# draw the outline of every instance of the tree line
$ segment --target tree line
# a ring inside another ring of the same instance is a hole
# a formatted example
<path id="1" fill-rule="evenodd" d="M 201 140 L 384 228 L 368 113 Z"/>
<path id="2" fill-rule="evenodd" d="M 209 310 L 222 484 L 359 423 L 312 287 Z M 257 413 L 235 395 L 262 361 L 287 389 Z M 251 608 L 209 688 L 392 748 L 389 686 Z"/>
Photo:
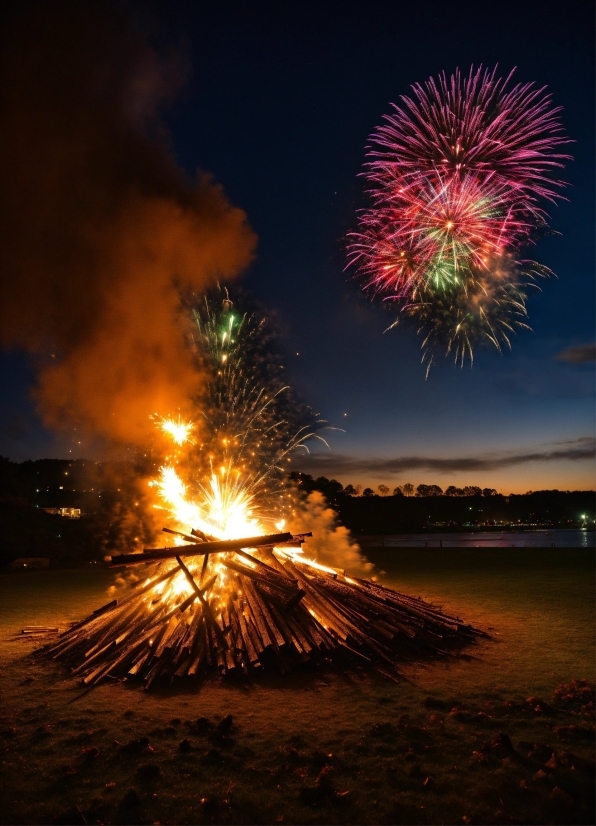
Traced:
<path id="1" fill-rule="evenodd" d="M 420 484 L 415 487 L 413 483 L 407 483 L 397 486 L 391 490 L 386 484 L 378 484 L 376 489 L 351 484 L 344 486 L 335 479 L 328 479 L 324 476 L 314 479 L 311 475 L 293 471 L 291 478 L 301 489 L 307 492 L 314 490 L 321 490 L 332 502 L 339 495 L 354 497 L 395 496 L 416 497 L 441 496 L 461 497 L 480 496 L 490 497 L 498 495 L 497 490 L 492 488 L 482 488 L 478 486 L 466 486 L 461 488 L 451 485 L 444 490 L 438 485 L 432 485 Z"/>

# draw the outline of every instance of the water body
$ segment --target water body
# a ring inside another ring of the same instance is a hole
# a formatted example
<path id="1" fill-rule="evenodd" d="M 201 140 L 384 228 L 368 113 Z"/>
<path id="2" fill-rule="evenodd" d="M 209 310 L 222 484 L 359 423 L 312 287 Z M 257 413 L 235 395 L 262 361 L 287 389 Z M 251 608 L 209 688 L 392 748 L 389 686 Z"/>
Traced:
<path id="1" fill-rule="evenodd" d="M 586 548 L 595 547 L 595 534 L 594 530 L 568 529 L 538 529 L 536 530 L 504 531 L 489 531 L 429 533 L 395 534 L 373 537 L 363 537 L 358 540 L 363 546 L 404 547 L 484 547 L 488 548 L 501 547 L 529 547 Z"/>

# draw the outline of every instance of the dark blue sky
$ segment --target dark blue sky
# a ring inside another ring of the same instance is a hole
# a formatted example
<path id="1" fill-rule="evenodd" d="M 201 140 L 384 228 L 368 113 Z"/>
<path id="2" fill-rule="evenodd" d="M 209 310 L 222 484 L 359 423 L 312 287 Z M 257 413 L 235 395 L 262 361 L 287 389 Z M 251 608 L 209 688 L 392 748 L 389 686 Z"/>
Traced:
<path id="1" fill-rule="evenodd" d="M 329 433 L 332 452 L 294 464 L 316 474 L 337 475 L 342 482 L 476 484 L 508 490 L 593 487 L 593 463 L 587 457 L 593 435 L 594 364 L 573 364 L 555 357 L 567 348 L 594 342 L 594 211 L 593 24 L 591 4 L 578 1 L 552 5 L 522 1 L 514 3 L 264 3 L 159 3 L 129 12 L 157 43 L 184 48 L 191 67 L 188 81 L 167 119 L 177 160 L 191 173 L 198 167 L 213 174 L 233 202 L 244 209 L 259 239 L 256 259 L 243 283 L 276 312 L 290 355 L 288 369 L 292 381 L 325 418 L 347 431 Z M 568 201 L 548 209 L 557 235 L 541 240 L 531 255 L 557 272 L 529 301 L 531 332 L 519 332 L 508 354 L 478 349 L 473 369 L 440 360 L 426 381 L 416 331 L 404 325 L 384 334 L 394 315 L 362 294 L 346 272 L 343 240 L 364 201 L 360 173 L 368 135 L 408 86 L 440 71 L 479 64 L 500 66 L 504 74 L 517 65 L 517 79 L 548 86 L 562 112 L 575 159 L 566 169 Z M 0 453 L 16 458 L 66 454 L 73 446 L 44 433 L 25 397 L 32 377 L 23 358 L 13 354 L 3 358 L 0 379 L 8 392 L 1 406 Z"/>

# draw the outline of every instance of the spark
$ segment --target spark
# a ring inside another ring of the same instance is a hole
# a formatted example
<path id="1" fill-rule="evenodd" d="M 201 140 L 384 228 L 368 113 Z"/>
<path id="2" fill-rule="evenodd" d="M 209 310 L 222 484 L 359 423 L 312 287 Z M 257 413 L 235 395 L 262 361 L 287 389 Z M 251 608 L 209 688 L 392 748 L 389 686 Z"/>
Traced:
<path id="1" fill-rule="evenodd" d="M 176 420 L 172 418 L 167 418 L 159 419 L 159 426 L 163 432 L 169 435 L 176 444 L 180 446 L 191 441 L 191 435 L 194 429 L 194 423 L 183 421 L 179 416 Z"/>

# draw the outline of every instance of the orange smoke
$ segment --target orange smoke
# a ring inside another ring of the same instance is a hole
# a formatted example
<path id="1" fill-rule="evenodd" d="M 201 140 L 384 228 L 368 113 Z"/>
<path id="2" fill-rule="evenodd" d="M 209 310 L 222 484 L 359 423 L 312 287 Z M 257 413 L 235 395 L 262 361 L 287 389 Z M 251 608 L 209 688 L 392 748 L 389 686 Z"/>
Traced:
<path id="1" fill-rule="evenodd" d="M 0 119 L 2 214 L 1 220 L 0 267 L 4 280 L 0 310 L 0 346 L 22 348 L 40 357 L 36 396 L 44 421 L 52 427 L 85 426 L 88 431 L 119 441 L 143 441 L 151 412 L 163 416 L 186 406 L 201 382 L 184 344 L 179 314 L 178 287 L 202 290 L 218 278 L 233 277 L 250 262 L 256 240 L 242 211 L 229 205 L 221 189 L 203 174 L 191 181 L 175 163 L 164 144 L 149 137 L 159 131 L 158 108 L 181 84 L 181 61 L 160 62 L 148 45 L 128 28 L 124 20 L 109 6 L 99 1 L 92 3 L 64 2 L 19 4 L 3 30 L 0 82 L 3 96 Z"/>

